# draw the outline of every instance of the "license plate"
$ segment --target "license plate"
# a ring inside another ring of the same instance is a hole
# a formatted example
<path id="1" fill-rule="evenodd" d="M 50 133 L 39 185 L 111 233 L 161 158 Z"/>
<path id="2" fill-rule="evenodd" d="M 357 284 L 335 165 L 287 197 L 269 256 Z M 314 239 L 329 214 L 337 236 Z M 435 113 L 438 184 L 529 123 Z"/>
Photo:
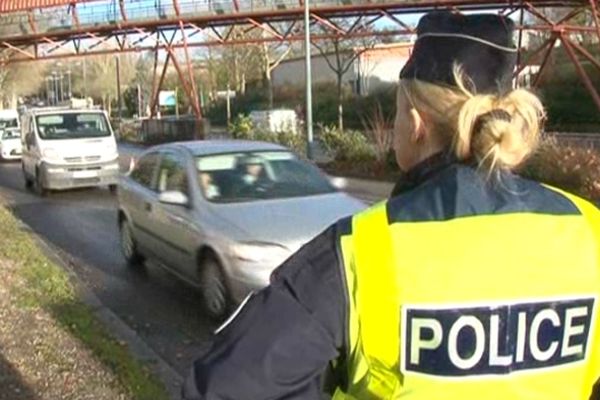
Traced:
<path id="1" fill-rule="evenodd" d="M 73 177 L 76 178 L 92 178 L 97 176 L 97 171 L 74 171 L 73 173 Z"/>

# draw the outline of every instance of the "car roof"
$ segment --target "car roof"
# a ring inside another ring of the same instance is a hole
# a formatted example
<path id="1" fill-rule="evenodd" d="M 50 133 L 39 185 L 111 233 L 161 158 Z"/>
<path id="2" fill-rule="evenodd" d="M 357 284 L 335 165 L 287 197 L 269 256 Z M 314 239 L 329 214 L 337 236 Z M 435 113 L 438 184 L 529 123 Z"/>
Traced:
<path id="1" fill-rule="evenodd" d="M 283 146 L 267 142 L 239 140 L 196 140 L 198 141 L 178 142 L 156 146 L 155 149 L 162 149 L 172 147 L 183 147 L 195 156 L 202 156 L 216 154 L 256 151 L 289 151 L 291 150 Z"/>

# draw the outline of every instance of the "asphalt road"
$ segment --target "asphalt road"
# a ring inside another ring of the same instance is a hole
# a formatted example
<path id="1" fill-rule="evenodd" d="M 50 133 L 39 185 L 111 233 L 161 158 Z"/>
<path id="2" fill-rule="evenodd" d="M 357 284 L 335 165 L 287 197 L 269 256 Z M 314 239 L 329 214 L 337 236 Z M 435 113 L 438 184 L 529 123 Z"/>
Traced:
<path id="1" fill-rule="evenodd" d="M 34 231 L 56 248 L 69 260 L 75 272 L 95 293 L 102 303 L 116 314 L 141 337 L 143 341 L 184 377 L 192 362 L 207 344 L 207 340 L 216 326 L 202 314 L 200 294 L 159 267 L 148 263 L 145 269 L 138 271 L 128 269 L 120 252 L 117 223 L 116 198 L 106 189 L 77 190 L 54 193 L 46 198 L 40 198 L 25 188 L 19 163 L 0 163 L 0 196 L 6 200 L 15 214 Z M 125 146 L 121 149 L 123 166 L 128 165 L 128 156 L 140 150 Z M 371 202 L 378 197 L 363 188 L 356 193 L 365 200 Z"/>

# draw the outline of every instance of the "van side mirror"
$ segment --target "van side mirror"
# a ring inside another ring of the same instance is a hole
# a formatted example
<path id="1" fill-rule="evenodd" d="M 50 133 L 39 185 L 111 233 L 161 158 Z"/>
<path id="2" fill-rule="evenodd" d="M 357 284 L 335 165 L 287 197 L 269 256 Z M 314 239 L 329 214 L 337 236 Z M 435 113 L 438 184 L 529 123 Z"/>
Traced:
<path id="1" fill-rule="evenodd" d="M 25 138 L 25 142 L 28 148 L 34 144 L 33 136 L 34 135 L 30 132 L 26 134 Z"/>

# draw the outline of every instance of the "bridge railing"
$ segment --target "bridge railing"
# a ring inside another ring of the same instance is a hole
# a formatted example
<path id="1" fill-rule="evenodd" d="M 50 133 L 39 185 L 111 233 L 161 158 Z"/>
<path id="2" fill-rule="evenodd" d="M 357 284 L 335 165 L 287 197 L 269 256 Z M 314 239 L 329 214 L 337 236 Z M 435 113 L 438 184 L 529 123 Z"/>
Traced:
<path id="1" fill-rule="evenodd" d="M 0 37 L 10 37 L 27 35 L 37 33 L 53 33 L 61 31 L 69 31 L 76 28 L 76 23 L 72 13 L 73 8 L 61 7 L 34 10 L 35 32 L 27 13 L 21 12 L 0 16 Z M 290 9 L 297 9 L 302 7 L 300 0 L 201 0 L 180 0 L 179 5 L 180 16 L 184 19 L 188 18 L 216 15 L 234 15 L 238 13 L 266 12 Z M 120 9 L 115 3 L 105 4 L 83 3 L 76 7 L 76 14 L 80 27 L 84 28 L 105 25 L 115 25 L 126 22 Z M 176 11 L 171 1 L 162 1 L 149 6 L 147 2 L 126 2 L 124 9 L 127 21 L 142 22 L 146 21 L 178 18 Z M 365 3 L 386 3 L 392 0 L 313 0 L 310 5 L 314 9 L 327 6 L 340 6 Z"/>

